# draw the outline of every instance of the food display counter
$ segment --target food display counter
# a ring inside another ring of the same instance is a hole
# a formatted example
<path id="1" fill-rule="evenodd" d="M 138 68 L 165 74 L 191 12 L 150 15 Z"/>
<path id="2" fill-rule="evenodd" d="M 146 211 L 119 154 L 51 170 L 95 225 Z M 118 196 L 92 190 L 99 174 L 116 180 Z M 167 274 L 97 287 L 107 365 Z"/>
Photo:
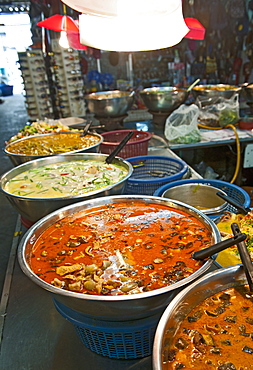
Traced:
<path id="1" fill-rule="evenodd" d="M 44 370 L 97 369 L 116 370 L 120 369 L 145 370 L 152 369 L 152 360 L 151 356 L 136 359 L 122 360 L 100 356 L 86 347 L 78 337 L 72 324 L 58 313 L 54 305 L 51 294 L 35 284 L 21 270 L 17 258 L 17 249 L 22 236 L 27 231 L 18 215 L 12 243 L 1 300 L 0 315 L 1 346 L 0 369 L 11 370 L 29 369 Z M 158 147 L 150 151 L 158 155 L 177 156 L 168 149 Z M 194 170 L 190 169 L 187 177 L 196 178 L 201 178 Z"/>

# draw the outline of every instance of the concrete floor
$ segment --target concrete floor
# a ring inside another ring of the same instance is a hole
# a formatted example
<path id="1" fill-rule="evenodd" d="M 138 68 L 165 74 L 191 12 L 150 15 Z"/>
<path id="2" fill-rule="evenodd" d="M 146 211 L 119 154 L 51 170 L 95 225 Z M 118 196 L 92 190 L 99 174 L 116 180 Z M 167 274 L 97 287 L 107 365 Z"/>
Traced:
<path id="1" fill-rule="evenodd" d="M 0 105 L 0 146 L 2 149 L 0 152 L 0 174 L 2 174 L 13 168 L 13 166 L 9 158 L 4 154 L 3 149 L 5 145 L 5 141 L 15 134 L 25 125 L 29 118 L 26 111 L 23 95 L 13 95 L 0 98 L 5 102 Z M 2 290 L 12 242 L 13 236 L 18 216 L 18 214 L 9 203 L 4 194 L 0 191 L 0 266 L 0 293 Z"/>

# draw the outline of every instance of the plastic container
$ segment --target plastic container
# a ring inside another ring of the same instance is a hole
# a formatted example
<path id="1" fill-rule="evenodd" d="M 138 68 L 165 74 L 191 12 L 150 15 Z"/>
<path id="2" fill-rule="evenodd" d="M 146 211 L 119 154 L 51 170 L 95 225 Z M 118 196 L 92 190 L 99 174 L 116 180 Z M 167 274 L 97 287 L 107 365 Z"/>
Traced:
<path id="1" fill-rule="evenodd" d="M 188 166 L 183 160 L 172 157 L 162 156 L 140 156 L 136 157 L 128 158 L 127 161 L 131 163 L 133 167 L 133 172 L 131 176 L 126 183 L 124 194 L 134 194 L 153 195 L 156 190 L 163 185 L 173 181 L 180 180 L 186 174 L 188 170 Z"/>
<path id="2" fill-rule="evenodd" d="M 4 84 L 0 85 L 0 89 L 2 94 L 2 96 L 9 96 L 13 95 L 13 86 L 11 85 L 2 85 Z"/>
<path id="3" fill-rule="evenodd" d="M 196 183 L 208 185 L 212 186 L 224 191 L 225 193 L 236 201 L 241 205 L 245 207 L 249 207 L 251 202 L 249 194 L 245 190 L 238 186 L 228 182 L 210 179 L 188 179 L 184 180 L 173 182 L 173 184 L 169 183 L 162 186 L 154 192 L 153 196 L 161 196 L 167 190 L 173 187 L 185 184 Z M 228 204 L 225 210 L 233 213 L 238 212 L 236 208 L 229 204 Z"/>
<path id="4" fill-rule="evenodd" d="M 118 154 L 119 157 L 124 158 L 143 155 L 147 155 L 148 151 L 148 143 L 152 136 L 149 132 L 134 130 L 118 130 L 106 132 L 101 134 L 105 140 L 101 143 L 100 148 L 101 153 L 106 154 L 110 154 L 121 141 L 130 131 L 134 131 L 133 137 L 129 140 L 125 146 Z"/>
<path id="5" fill-rule="evenodd" d="M 129 359 L 142 358 L 151 355 L 156 327 L 163 312 L 163 310 L 158 314 L 141 319 L 130 321 L 106 321 L 88 317 L 66 306 L 54 299 L 53 300 L 57 311 L 66 319 L 72 323 L 78 336 L 83 344 L 92 351 L 100 355 L 107 357 L 121 359 Z"/>

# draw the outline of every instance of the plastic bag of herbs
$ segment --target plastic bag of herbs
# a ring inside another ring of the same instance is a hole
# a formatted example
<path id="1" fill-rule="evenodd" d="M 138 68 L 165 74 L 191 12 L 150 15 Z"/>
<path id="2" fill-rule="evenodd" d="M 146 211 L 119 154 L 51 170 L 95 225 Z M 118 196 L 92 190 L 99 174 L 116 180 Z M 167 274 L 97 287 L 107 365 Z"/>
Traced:
<path id="1" fill-rule="evenodd" d="M 224 127 L 230 124 L 236 124 L 240 118 L 239 113 L 239 94 L 235 94 L 230 99 L 219 96 L 217 97 L 198 97 L 195 103 L 199 107 L 200 111 L 199 118 L 199 123 L 204 126 L 210 127 Z"/>
<path id="2" fill-rule="evenodd" d="M 169 143 L 185 144 L 197 142 L 201 140 L 200 132 L 198 127 L 198 123 L 199 109 L 194 103 L 189 106 L 183 104 L 173 112 L 170 115 L 167 119 L 165 123 L 165 127 L 164 134 Z"/>

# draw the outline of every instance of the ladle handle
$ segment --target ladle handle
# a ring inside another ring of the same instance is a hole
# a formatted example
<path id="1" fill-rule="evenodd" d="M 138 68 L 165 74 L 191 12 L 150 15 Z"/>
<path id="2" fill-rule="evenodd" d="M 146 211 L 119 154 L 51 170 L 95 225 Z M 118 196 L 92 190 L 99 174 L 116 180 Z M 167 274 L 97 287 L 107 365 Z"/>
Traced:
<path id="1" fill-rule="evenodd" d="M 245 240 L 247 237 L 247 235 L 243 233 L 239 233 L 241 234 L 238 234 L 233 237 L 226 239 L 211 246 L 207 248 L 197 251 L 192 254 L 192 257 L 197 260 L 202 260 L 215 254 L 225 249 Z"/>
<path id="2" fill-rule="evenodd" d="M 90 127 L 92 123 L 92 121 L 89 121 L 85 126 L 81 134 L 79 135 L 82 137 L 86 136 Z"/>
<path id="3" fill-rule="evenodd" d="M 246 276 L 249 286 L 250 291 L 253 292 L 253 265 L 245 242 L 243 241 L 237 244 L 239 253 L 245 272 Z M 231 228 L 235 236 L 239 235 L 240 231 L 238 224 L 234 223 L 232 223 Z"/>
<path id="4" fill-rule="evenodd" d="M 237 208 L 240 213 L 244 215 L 248 214 L 250 212 L 250 208 L 247 208 L 242 206 L 232 198 L 231 197 L 220 192 L 217 192 L 216 195 L 217 195 L 221 198 L 226 201 L 233 206 Z"/>
<path id="5" fill-rule="evenodd" d="M 134 133 L 134 131 L 130 131 L 123 139 L 119 144 L 110 154 L 106 159 L 106 163 L 109 164 L 111 163 L 114 158 L 122 149 L 133 135 Z"/>

